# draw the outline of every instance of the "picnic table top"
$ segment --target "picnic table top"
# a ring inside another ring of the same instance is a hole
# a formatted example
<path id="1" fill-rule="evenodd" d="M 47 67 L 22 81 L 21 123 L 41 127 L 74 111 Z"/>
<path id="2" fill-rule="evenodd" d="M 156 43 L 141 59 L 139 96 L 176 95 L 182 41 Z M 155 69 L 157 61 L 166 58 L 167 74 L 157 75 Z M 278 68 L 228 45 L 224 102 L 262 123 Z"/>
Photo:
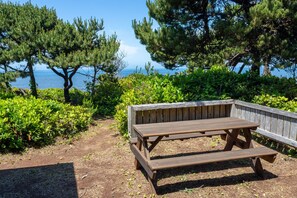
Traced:
<path id="1" fill-rule="evenodd" d="M 184 134 L 198 132 L 215 131 L 219 130 L 240 129 L 246 129 L 244 128 L 252 129 L 256 129 L 259 125 L 259 124 L 247 121 L 242 119 L 230 117 L 224 118 L 216 118 L 212 119 L 194 120 L 171 122 L 154 123 L 148 124 L 139 124 L 133 125 L 134 130 L 138 133 L 141 137 L 146 138 L 154 136 L 163 136 L 179 134 Z"/>

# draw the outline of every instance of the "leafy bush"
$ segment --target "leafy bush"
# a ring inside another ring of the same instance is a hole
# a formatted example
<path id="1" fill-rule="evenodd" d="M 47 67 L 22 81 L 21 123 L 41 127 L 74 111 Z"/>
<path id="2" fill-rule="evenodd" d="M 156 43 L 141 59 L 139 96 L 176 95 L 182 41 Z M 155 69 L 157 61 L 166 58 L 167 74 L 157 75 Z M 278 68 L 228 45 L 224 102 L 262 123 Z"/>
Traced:
<path id="1" fill-rule="evenodd" d="M 0 90 L 0 99 L 4 99 L 13 98 L 15 95 L 13 92 L 2 90 Z"/>
<path id="2" fill-rule="evenodd" d="M 155 75 L 146 76 L 141 74 L 133 74 L 121 80 L 120 83 L 123 88 L 124 92 L 121 98 L 121 103 L 116 106 L 116 113 L 115 118 L 118 122 L 118 128 L 124 137 L 128 137 L 127 124 L 127 108 L 129 105 L 144 104 L 152 103 L 169 102 L 174 102 L 183 101 L 184 98 L 179 88 L 175 87 L 172 82 L 169 76 Z"/>
<path id="3" fill-rule="evenodd" d="M 296 102 L 292 100 L 297 96 L 297 87 L 295 79 L 280 78 L 272 76 L 256 76 L 251 73 L 239 74 L 230 71 L 225 67 L 214 66 L 209 70 L 197 69 L 191 73 L 183 72 L 179 74 L 171 76 L 164 76 L 152 73 L 147 76 L 140 74 L 133 74 L 121 80 L 120 84 L 123 90 L 123 94 L 121 97 L 121 103 L 117 105 L 115 118 L 118 122 L 118 127 L 121 133 L 127 137 L 127 106 L 138 104 L 166 102 L 191 101 L 202 100 L 225 99 L 238 99 L 250 102 L 253 100 L 256 95 L 262 94 L 277 95 L 286 97 L 289 101 L 286 103 L 287 107 L 279 107 L 285 110 L 293 111 L 296 106 Z"/>
<path id="4" fill-rule="evenodd" d="M 180 88 L 185 97 L 186 101 L 197 100 L 228 99 L 228 98 L 244 100 L 249 102 L 253 99 L 255 95 L 263 94 L 278 95 L 284 96 L 290 99 L 294 99 L 297 95 L 297 87 L 295 79 L 280 78 L 272 76 L 258 76 L 251 73 L 239 74 L 230 71 L 225 67 L 213 67 L 209 70 L 198 69 L 193 72 L 189 74 L 184 72 L 178 75 L 172 77 L 174 85 Z"/>
<path id="5" fill-rule="evenodd" d="M 115 114 L 115 106 L 120 102 L 120 98 L 123 92 L 121 85 L 120 86 L 119 81 L 117 77 L 106 75 L 101 75 L 99 78 L 99 82 L 95 85 L 94 90 L 90 90 L 90 88 L 88 88 L 89 92 L 93 91 L 93 95 L 89 94 L 91 95 L 90 100 L 94 109 L 95 109 L 95 113 L 98 115 L 105 116 L 110 116 Z"/>
<path id="6" fill-rule="evenodd" d="M 0 100 L 0 150 L 2 151 L 6 150 L 17 151 L 21 150 L 28 146 L 40 146 L 48 144 L 54 141 L 54 138 L 59 135 L 67 137 L 86 129 L 91 121 L 92 112 L 88 109 L 78 106 L 71 106 L 67 104 L 63 104 L 53 100 L 43 100 L 41 99 L 16 97 L 12 99 Z"/>
<path id="7" fill-rule="evenodd" d="M 297 101 L 295 100 L 290 100 L 289 102 L 288 98 L 287 98 L 283 96 L 274 96 L 266 94 L 261 95 L 255 96 L 252 102 L 255 103 L 266 106 L 280 109 L 292 112 L 297 112 Z"/>
<path id="8" fill-rule="evenodd" d="M 46 89 L 42 89 L 38 90 L 38 96 L 40 99 L 49 100 L 54 100 L 62 103 L 65 101 L 64 96 L 64 90 L 59 88 L 50 88 Z M 70 88 L 70 93 L 71 103 L 75 105 L 82 105 L 85 97 L 88 97 L 87 92 L 85 92 L 75 88 L 71 89 Z"/>

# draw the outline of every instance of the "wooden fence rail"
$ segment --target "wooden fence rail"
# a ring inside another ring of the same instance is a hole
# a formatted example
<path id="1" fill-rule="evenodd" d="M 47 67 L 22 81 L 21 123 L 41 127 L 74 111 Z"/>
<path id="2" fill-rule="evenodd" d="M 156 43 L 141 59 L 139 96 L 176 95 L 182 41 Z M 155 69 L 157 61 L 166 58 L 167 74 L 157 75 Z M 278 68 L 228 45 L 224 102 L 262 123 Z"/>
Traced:
<path id="1" fill-rule="evenodd" d="M 235 117 L 258 123 L 261 126 L 255 131 L 258 133 L 272 139 L 292 146 L 297 147 L 297 114 L 284 111 L 259 105 L 236 100 L 216 100 L 212 101 L 199 101 L 193 102 L 171 103 L 148 104 L 128 106 L 128 130 L 131 137 L 135 137 L 135 133 L 132 128 L 132 124 L 140 124 L 164 122 L 191 120 L 205 119 L 225 117 Z"/>
<path id="2" fill-rule="evenodd" d="M 273 108 L 271 108 L 260 105 L 249 103 L 237 100 L 235 100 L 232 111 L 231 116 L 243 119 L 254 122 L 260 124 L 256 132 L 267 137 L 283 143 L 287 144 L 291 146 L 297 147 L 297 114 Z"/>

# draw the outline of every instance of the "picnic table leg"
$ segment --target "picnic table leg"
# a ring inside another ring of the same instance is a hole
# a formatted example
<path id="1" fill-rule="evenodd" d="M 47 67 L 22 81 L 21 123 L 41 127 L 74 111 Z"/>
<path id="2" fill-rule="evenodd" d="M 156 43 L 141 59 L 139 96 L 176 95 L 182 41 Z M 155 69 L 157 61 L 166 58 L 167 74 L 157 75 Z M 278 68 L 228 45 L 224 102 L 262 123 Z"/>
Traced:
<path id="1" fill-rule="evenodd" d="M 227 135 L 226 140 L 226 144 L 224 150 L 224 151 L 228 151 L 232 150 L 233 147 L 239 134 L 239 129 L 233 129 L 231 133 L 230 132 L 226 130 Z"/>
<path id="2" fill-rule="evenodd" d="M 142 141 L 138 136 L 136 145 L 139 150 L 140 151 L 141 151 L 142 145 Z M 136 158 L 135 157 L 135 161 L 134 162 L 136 170 L 139 170 L 140 168 L 140 164 Z"/>
<path id="3" fill-rule="evenodd" d="M 157 196 L 157 183 L 156 172 L 154 172 L 153 178 L 150 178 L 147 174 L 147 178 L 151 187 L 153 194 L 156 194 Z"/>
<path id="4" fill-rule="evenodd" d="M 252 162 L 252 167 L 255 173 L 259 176 L 263 177 L 263 168 L 259 157 L 254 157 L 256 158 L 251 158 Z M 246 145 L 245 143 L 244 149 L 253 148 L 254 148 L 252 140 L 251 130 L 249 129 L 243 129 L 244 136 L 246 140 Z"/>

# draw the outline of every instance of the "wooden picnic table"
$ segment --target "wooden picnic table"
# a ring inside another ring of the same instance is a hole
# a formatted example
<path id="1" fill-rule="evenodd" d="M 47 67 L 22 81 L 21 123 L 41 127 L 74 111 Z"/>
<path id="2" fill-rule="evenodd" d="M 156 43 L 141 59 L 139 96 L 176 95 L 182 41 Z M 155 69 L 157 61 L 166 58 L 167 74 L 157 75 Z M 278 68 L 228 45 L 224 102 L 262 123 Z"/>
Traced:
<path id="1" fill-rule="evenodd" d="M 277 152 L 271 149 L 265 147 L 253 148 L 251 130 L 255 130 L 258 126 L 258 124 L 241 119 L 230 117 L 220 118 L 197 120 L 144 124 L 136 124 L 132 126 L 135 131 L 137 136 L 137 140 L 132 140 L 130 146 L 131 150 L 135 156 L 135 165 L 137 170 L 142 166 L 147 174 L 149 183 L 150 183 L 154 192 L 156 192 L 157 182 L 156 175 L 158 170 L 195 165 L 241 159 L 250 158 L 252 159 L 252 167 L 257 175 L 263 175 L 263 170 L 260 158 L 261 158 L 271 163 L 275 160 Z M 158 159 L 150 159 L 150 153 L 162 139 L 168 140 L 183 139 L 206 136 L 211 136 L 214 135 L 223 135 L 223 139 L 227 140 L 223 151 L 201 154 L 174 157 Z M 240 132 L 244 135 L 245 141 L 238 138 Z M 234 145 L 242 149 L 240 150 L 232 150 Z"/>

